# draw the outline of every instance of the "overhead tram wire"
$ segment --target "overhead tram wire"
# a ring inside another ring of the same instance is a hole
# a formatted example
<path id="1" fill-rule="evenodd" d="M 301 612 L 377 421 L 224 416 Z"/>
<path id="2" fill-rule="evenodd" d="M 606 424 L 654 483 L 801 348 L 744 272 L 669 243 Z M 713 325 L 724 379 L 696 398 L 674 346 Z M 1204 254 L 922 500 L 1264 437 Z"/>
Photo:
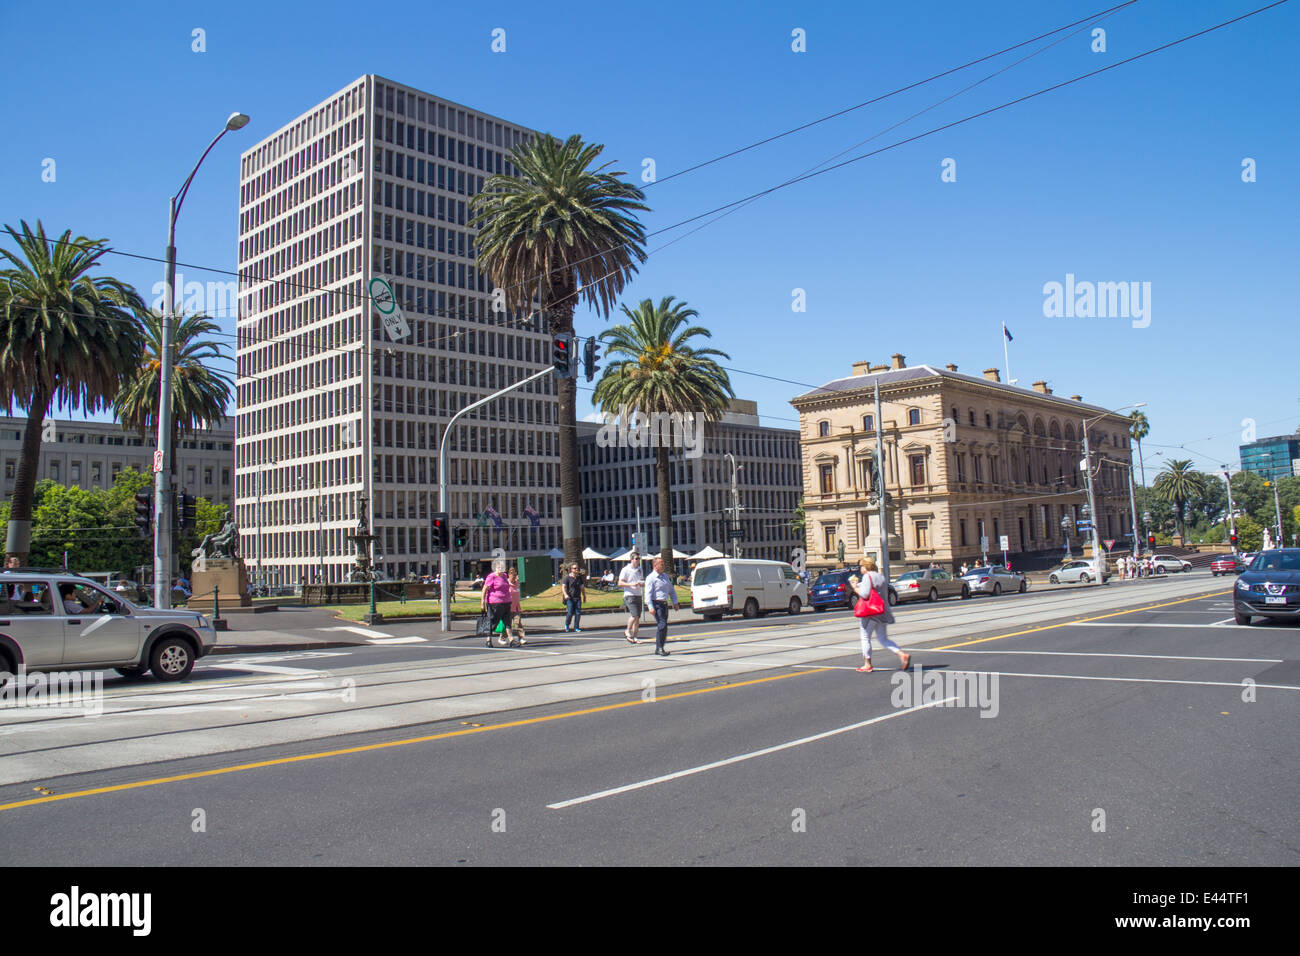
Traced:
<path id="1" fill-rule="evenodd" d="M 899 147 L 956 127 L 1129 64 L 1189 41 L 1206 35 L 1284 4 L 1290 0 L 1275 0 L 1269 4 L 1101 68 L 1077 76 L 868 152 L 820 170 L 803 175 L 714 208 L 647 234 L 647 239 L 747 203 L 775 192 L 851 165 Z M 310 286 L 287 279 L 260 279 L 271 284 L 281 284 L 350 297 L 359 296 L 346 290 Z M 247 274 L 191 263 L 177 263 L 182 267 L 218 274 L 231 275 L 241 279 L 248 278 Z M 165 261 L 158 257 L 107 248 L 106 253 L 157 262 Z M 259 341 L 285 344 L 281 339 L 265 338 Z M 738 369 L 728 369 L 739 373 L 771 377 Z M 495 327 L 509 327 L 509 320 L 504 320 Z M 359 294 L 363 300 L 370 296 Z M 818 390 L 820 386 L 807 386 Z"/>

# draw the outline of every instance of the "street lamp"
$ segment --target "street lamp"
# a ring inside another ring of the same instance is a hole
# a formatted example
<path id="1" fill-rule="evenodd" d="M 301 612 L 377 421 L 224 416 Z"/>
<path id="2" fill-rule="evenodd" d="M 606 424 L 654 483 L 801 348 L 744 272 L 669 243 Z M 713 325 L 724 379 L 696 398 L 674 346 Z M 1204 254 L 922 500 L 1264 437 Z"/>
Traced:
<path id="1" fill-rule="evenodd" d="M 175 235 L 176 221 L 190 186 L 201 164 L 226 132 L 241 129 L 250 121 L 247 115 L 236 112 L 229 116 L 223 129 L 211 142 L 169 203 L 168 232 L 162 329 L 160 348 L 160 392 L 157 447 L 154 465 L 155 471 L 154 607 L 170 609 L 172 565 L 178 558 L 173 552 L 171 539 L 174 517 L 171 501 L 172 410 L 173 346 L 175 318 L 174 293 L 176 262 Z"/>
<path id="2" fill-rule="evenodd" d="M 1069 514 L 1063 514 L 1061 520 L 1060 525 L 1066 545 L 1066 554 L 1065 561 L 1069 562 L 1072 558 L 1070 546 L 1070 534 L 1072 533 L 1074 522 Z"/>
<path id="3" fill-rule="evenodd" d="M 1097 525 L 1098 515 L 1096 507 L 1091 466 L 1091 453 L 1089 437 L 1089 426 L 1094 422 L 1125 409 L 1134 409 L 1146 406 L 1146 402 L 1139 402 L 1111 410 L 1082 421 L 1084 452 L 1084 458 L 1079 467 L 1084 471 L 1088 503 L 1080 512 L 1089 515 L 1093 555 L 1097 563 L 1097 584 L 1101 586 L 1105 575 L 1099 533 Z"/>

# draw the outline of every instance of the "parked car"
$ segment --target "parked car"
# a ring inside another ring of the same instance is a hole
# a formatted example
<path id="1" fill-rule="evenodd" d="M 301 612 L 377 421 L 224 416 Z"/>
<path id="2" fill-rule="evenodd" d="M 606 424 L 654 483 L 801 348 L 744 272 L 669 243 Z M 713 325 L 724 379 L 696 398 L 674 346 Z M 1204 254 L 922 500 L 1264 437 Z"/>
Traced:
<path id="1" fill-rule="evenodd" d="M 201 613 L 178 609 L 163 610 L 140 607 L 96 583 L 72 573 L 39 569 L 16 568 L 0 571 L 0 670 L 15 674 L 21 666 L 26 672 L 115 668 L 123 676 L 138 677 L 150 670 L 160 681 L 178 681 L 189 675 L 197 659 L 211 652 L 216 642 L 214 628 Z"/>
<path id="2" fill-rule="evenodd" d="M 1152 559 L 1152 571 L 1158 575 L 1173 572 L 1188 572 L 1192 570 L 1192 566 L 1190 562 L 1173 555 L 1167 555 L 1155 554 Z"/>
<path id="3" fill-rule="evenodd" d="M 725 614 L 739 611 L 745 618 L 754 618 L 769 611 L 783 610 L 797 615 L 808 601 L 808 590 L 789 563 L 774 561 L 722 558 L 702 561 L 696 566 L 691 584 L 692 611 L 708 620 L 719 620 Z"/>
<path id="4" fill-rule="evenodd" d="M 928 568 L 904 573 L 892 583 L 900 602 L 915 600 L 926 600 L 933 602 L 943 597 L 959 596 L 965 600 L 971 596 L 971 586 L 964 580 L 943 569 Z"/>
<path id="5" fill-rule="evenodd" d="M 855 599 L 853 591 L 848 579 L 852 576 L 859 573 L 857 568 L 829 570 L 820 575 L 809 590 L 809 604 L 817 611 L 823 611 L 835 607 L 852 608 Z M 898 604 L 898 594 L 891 583 L 888 593 L 888 601 L 891 606 Z"/>
<path id="6" fill-rule="evenodd" d="M 1001 565 L 990 565 L 971 569 L 963 577 L 969 586 L 971 594 L 988 594 L 996 596 L 1006 591 L 1022 593 L 1028 589 L 1028 584 L 1024 575 L 1012 571 Z"/>
<path id="7" fill-rule="evenodd" d="M 1213 577 L 1222 574 L 1240 574 L 1246 568 L 1236 554 L 1229 554 L 1216 557 L 1211 563 L 1210 567 Z"/>
<path id="8" fill-rule="evenodd" d="M 1049 575 L 1049 580 L 1051 584 L 1064 583 L 1088 583 L 1099 579 L 1105 582 L 1110 576 L 1109 572 L 1104 570 L 1099 574 L 1096 563 L 1088 560 L 1074 560 L 1064 564 Z"/>
<path id="9" fill-rule="evenodd" d="M 1250 625 L 1254 616 L 1271 617 L 1300 617 L 1300 548 L 1285 548 L 1259 552 L 1250 566 L 1237 578 L 1234 588 L 1234 616 L 1237 624 Z"/>
<path id="10" fill-rule="evenodd" d="M 1243 570 L 1249 569 L 1254 560 L 1258 556 L 1258 552 L 1241 552 L 1239 557 Z"/>

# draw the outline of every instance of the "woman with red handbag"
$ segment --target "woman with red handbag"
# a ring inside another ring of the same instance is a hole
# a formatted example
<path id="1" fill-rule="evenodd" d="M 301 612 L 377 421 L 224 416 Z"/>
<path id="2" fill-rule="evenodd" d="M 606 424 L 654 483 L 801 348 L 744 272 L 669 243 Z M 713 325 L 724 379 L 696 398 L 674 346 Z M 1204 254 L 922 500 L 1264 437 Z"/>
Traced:
<path id="1" fill-rule="evenodd" d="M 859 562 L 861 577 L 854 575 L 849 579 L 859 597 L 855 605 L 854 613 L 859 622 L 864 664 L 857 672 L 868 673 L 873 671 L 871 660 L 872 636 L 877 637 L 882 645 L 899 656 L 901 670 L 907 670 L 910 665 L 910 655 L 902 651 L 886 634 L 888 584 L 883 574 L 878 572 L 875 558 L 865 555 Z"/>

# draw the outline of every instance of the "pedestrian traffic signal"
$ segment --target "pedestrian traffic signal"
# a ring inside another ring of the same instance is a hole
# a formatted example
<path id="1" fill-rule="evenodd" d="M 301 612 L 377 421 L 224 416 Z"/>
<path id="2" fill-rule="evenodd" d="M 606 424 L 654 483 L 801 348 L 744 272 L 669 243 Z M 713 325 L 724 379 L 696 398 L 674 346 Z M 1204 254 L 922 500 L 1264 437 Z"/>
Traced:
<path id="1" fill-rule="evenodd" d="M 182 491 L 177 497 L 177 527 L 182 530 L 192 530 L 196 523 L 196 497 Z"/>
<path id="2" fill-rule="evenodd" d="M 444 553 L 450 550 L 449 523 L 448 514 L 444 512 L 432 514 L 431 523 L 432 550 L 440 553 Z"/>
<path id="3" fill-rule="evenodd" d="M 1156 543 L 1154 534 L 1150 534 L 1148 537 L 1148 544 L 1150 548 L 1154 549 Z"/>
<path id="4" fill-rule="evenodd" d="M 591 382 L 594 378 L 598 367 L 596 364 L 597 348 L 594 336 L 585 340 L 584 349 L 584 373 L 586 382 Z"/>
<path id="5" fill-rule="evenodd" d="M 573 357 L 573 349 L 574 337 L 572 333 L 564 332 L 553 335 L 553 367 L 557 378 L 562 379 L 575 378 L 576 370 Z"/>
<path id="6" fill-rule="evenodd" d="M 1235 551 L 1238 543 L 1238 536 L 1237 531 L 1233 530 L 1230 535 L 1231 543 Z"/>
<path id="7" fill-rule="evenodd" d="M 151 533 L 153 512 L 152 494 L 148 491 L 141 491 L 135 494 L 135 524 L 138 532 L 143 536 L 147 536 Z"/>

